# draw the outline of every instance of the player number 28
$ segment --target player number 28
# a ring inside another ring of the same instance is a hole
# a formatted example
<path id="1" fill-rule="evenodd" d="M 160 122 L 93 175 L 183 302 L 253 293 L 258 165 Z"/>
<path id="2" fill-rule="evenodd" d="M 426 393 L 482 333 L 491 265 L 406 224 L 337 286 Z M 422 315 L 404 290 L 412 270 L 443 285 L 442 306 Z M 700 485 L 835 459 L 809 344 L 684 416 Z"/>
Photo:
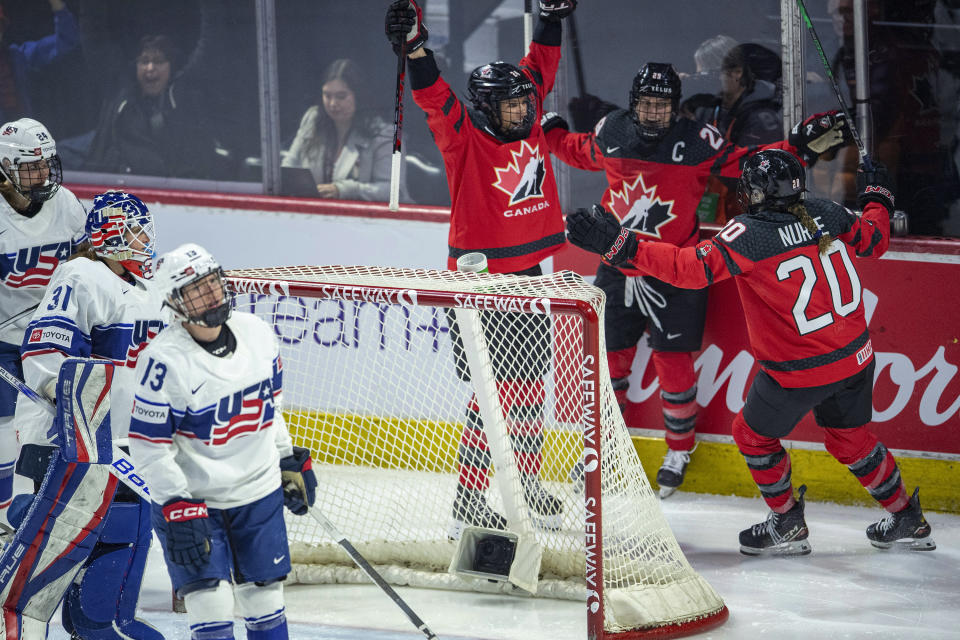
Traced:
<path id="1" fill-rule="evenodd" d="M 836 242 L 825 254 L 818 254 L 823 273 L 828 285 L 834 312 L 841 317 L 847 316 L 859 307 L 862 295 L 862 287 L 855 269 L 846 250 Z M 793 314 L 800 336 L 825 328 L 834 322 L 834 315 L 829 311 L 813 318 L 808 318 L 806 310 L 819 279 L 818 273 L 813 259 L 806 255 L 798 255 L 785 260 L 777 266 L 777 276 L 780 281 L 790 279 L 794 271 L 800 271 L 803 278 L 797 298 L 793 306 Z M 839 254 L 843 268 L 850 284 L 851 299 L 845 302 L 842 298 L 842 292 L 834 261 L 830 258 L 834 254 Z"/>

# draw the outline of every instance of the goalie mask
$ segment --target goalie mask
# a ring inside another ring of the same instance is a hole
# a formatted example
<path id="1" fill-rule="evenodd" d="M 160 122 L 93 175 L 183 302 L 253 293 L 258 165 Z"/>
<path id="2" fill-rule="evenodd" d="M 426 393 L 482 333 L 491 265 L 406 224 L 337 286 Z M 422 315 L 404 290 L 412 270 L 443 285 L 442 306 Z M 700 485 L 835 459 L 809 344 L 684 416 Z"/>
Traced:
<path id="1" fill-rule="evenodd" d="M 159 284 L 167 306 L 171 307 L 176 315 L 189 323 L 207 327 L 216 327 L 224 324 L 232 313 L 232 293 L 228 290 L 222 267 L 208 251 L 196 244 L 187 243 L 160 257 L 158 261 L 156 280 Z"/>
<path id="2" fill-rule="evenodd" d="M 487 117 L 502 142 L 511 142 L 528 137 L 536 120 L 536 88 L 532 81 L 517 67 L 508 63 L 497 61 L 477 68 L 471 73 L 468 85 L 468 96 L 473 106 Z"/>
<path id="3" fill-rule="evenodd" d="M 667 133 L 677 116 L 681 91 L 681 81 L 679 76 L 670 64 L 650 62 L 644 65 L 635 76 L 629 96 L 630 110 L 641 138 L 651 141 L 659 139 Z"/>
<path id="4" fill-rule="evenodd" d="M 0 130 L 0 162 L 3 170 L 19 193 L 35 202 L 43 202 L 48 200 L 57 192 L 62 182 L 62 168 L 53 137 L 44 125 L 37 121 L 29 118 L 24 118 L 4 124 Z"/>
<path id="5" fill-rule="evenodd" d="M 749 158 L 744 166 L 738 189 L 738 201 L 745 212 L 753 212 L 762 207 L 772 209 L 786 210 L 788 206 L 802 200 L 805 189 L 805 172 L 798 158 L 789 152 L 778 149 L 759 151 Z"/>
<path id="6" fill-rule="evenodd" d="M 117 261 L 128 271 L 140 277 L 148 279 L 152 277 L 155 237 L 153 218 L 146 206 L 140 199 L 133 195 L 122 191 L 110 191 L 93 197 L 93 206 L 88 215 L 86 225 L 86 232 L 90 239 L 93 252 L 100 257 Z"/>

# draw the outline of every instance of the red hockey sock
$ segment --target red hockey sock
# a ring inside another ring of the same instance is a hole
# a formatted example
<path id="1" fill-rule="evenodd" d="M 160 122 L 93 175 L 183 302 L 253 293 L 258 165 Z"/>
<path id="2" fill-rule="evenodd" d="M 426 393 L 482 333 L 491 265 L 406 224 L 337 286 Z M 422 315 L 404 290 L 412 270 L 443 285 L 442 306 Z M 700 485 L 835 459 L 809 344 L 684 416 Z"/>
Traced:
<path id="1" fill-rule="evenodd" d="M 748 426 L 741 410 L 734 419 L 732 427 L 732 435 L 747 464 L 748 468 L 770 510 L 780 513 L 786 513 L 795 503 L 791 479 L 791 464 L 790 457 L 777 438 L 770 438 L 757 433 Z"/>
<path id="2" fill-rule="evenodd" d="M 868 492 L 876 500 L 889 512 L 898 512 L 907 506 L 909 497 L 902 480 L 898 466 L 892 454 L 865 425 L 860 427 L 839 429 L 825 427 L 825 448 L 840 462 L 846 465 Z"/>
<path id="3" fill-rule="evenodd" d="M 686 352 L 671 352 L 653 351 L 653 361 L 660 382 L 662 407 L 666 431 L 665 436 L 668 447 L 673 450 L 688 451 L 695 446 L 695 429 L 698 407 L 696 402 L 697 388 L 692 355 Z"/>
<path id="4" fill-rule="evenodd" d="M 636 354 L 637 346 L 614 351 L 608 351 L 607 356 L 608 367 L 616 400 L 622 411 L 626 407 L 627 399 L 627 393 L 629 386 L 629 378 L 632 368 L 632 364 Z"/>

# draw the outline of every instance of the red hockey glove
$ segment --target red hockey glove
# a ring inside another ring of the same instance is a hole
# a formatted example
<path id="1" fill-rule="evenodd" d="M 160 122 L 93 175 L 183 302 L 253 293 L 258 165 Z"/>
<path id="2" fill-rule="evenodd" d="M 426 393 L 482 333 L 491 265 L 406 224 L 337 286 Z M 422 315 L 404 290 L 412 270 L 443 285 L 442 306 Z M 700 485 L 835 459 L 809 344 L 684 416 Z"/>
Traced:
<path id="1" fill-rule="evenodd" d="M 812 166 L 821 155 L 846 144 L 851 138 L 849 127 L 843 114 L 838 111 L 830 111 L 811 116 L 802 122 L 794 126 L 788 138 L 789 142 L 798 149 L 801 156 L 808 166 Z"/>
<path id="2" fill-rule="evenodd" d="M 604 210 L 602 206 L 595 204 L 589 210 L 582 208 L 567 216 L 567 234 L 571 243 L 588 251 L 599 254 L 609 263 L 615 266 L 626 262 L 635 256 L 639 245 L 636 235 L 628 229 L 623 228 L 615 215 Z"/>
<path id="3" fill-rule="evenodd" d="M 428 37 L 428 32 L 422 20 L 422 9 L 412 0 L 395 0 L 388 8 L 385 18 L 385 33 L 392 45 L 395 53 L 399 56 L 401 51 L 401 45 L 406 39 L 406 55 L 424 46 Z"/>

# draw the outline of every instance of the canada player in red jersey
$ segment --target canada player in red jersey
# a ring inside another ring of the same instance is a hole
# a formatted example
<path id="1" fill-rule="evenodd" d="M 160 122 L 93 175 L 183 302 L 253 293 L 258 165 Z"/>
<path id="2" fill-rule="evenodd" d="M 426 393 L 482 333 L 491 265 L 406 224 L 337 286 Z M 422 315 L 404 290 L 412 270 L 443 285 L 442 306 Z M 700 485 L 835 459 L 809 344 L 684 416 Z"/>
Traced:
<path id="1" fill-rule="evenodd" d="M 414 100 L 426 112 L 428 125 L 443 156 L 452 204 L 447 267 L 455 270 L 458 258 L 469 253 L 483 253 L 490 272 L 535 276 L 543 274 L 539 263 L 565 245 L 563 218 L 545 136 L 540 125 L 543 99 L 552 88 L 561 53 L 561 20 L 575 10 L 577 0 L 539 0 L 539 19 L 528 54 L 516 65 L 500 61 L 483 65 L 472 71 L 468 85 L 469 106 L 461 102 L 440 74 L 432 52 L 424 47 L 428 37 L 419 6 L 411 0 L 395 0 L 387 10 L 385 31 L 398 56 L 403 42 Z M 501 403 L 508 420 L 526 500 L 537 523 L 550 528 L 557 526 L 563 509 L 558 499 L 544 490 L 539 481 L 543 435 L 544 376 L 551 363 L 550 327 L 546 315 L 531 322 L 520 314 L 500 314 L 494 323 L 492 314 L 483 319 Z M 505 518 L 490 508 L 484 494 L 489 485 L 490 453 L 476 401 L 470 402 L 458 452 L 459 478 L 450 536 L 458 538 L 464 525 L 506 528 Z M 457 327 L 450 319 L 458 375 L 465 380 L 470 380 Z"/>
<path id="2" fill-rule="evenodd" d="M 741 553 L 749 554 L 797 555 L 811 552 L 804 515 L 804 485 L 794 498 L 789 455 L 780 442 L 810 409 L 824 433 L 826 449 L 851 472 L 889 514 L 866 529 L 867 537 L 876 548 L 904 547 L 917 550 L 936 549 L 918 500 L 918 489 L 908 496 L 893 456 L 868 428 L 872 416 L 873 352 L 865 317 L 861 284 L 853 258 L 880 258 L 889 244 L 889 217 L 895 209 L 887 172 L 882 166 L 858 173 L 858 205 L 864 208 L 862 218 L 833 201 L 803 197 L 806 176 L 798 158 L 783 150 L 764 150 L 746 161 L 740 182 L 741 199 L 748 212 L 734 218 L 712 239 L 684 248 L 662 242 L 639 242 L 635 233 L 599 205 L 567 216 L 568 236 L 573 244 L 602 255 L 609 264 L 626 264 L 681 288 L 700 288 L 736 276 L 751 346 L 760 369 L 753 381 L 743 410 L 733 419 L 732 434 L 771 513 L 765 521 L 740 532 Z"/>
<path id="3" fill-rule="evenodd" d="M 641 239 L 667 242 L 681 247 L 695 245 L 700 234 L 696 210 L 712 175 L 738 180 L 743 162 L 756 148 L 730 145 L 716 128 L 678 116 L 682 82 L 670 64 L 651 62 L 643 66 L 633 80 L 628 109 L 615 109 L 599 122 L 592 133 L 572 134 L 560 116 L 548 113 L 542 123 L 552 153 L 575 168 L 605 172 L 609 185 L 600 202 Z M 708 300 L 706 291 L 683 290 L 653 277 L 644 277 L 627 263 L 616 268 L 601 263 L 594 283 L 606 292 L 605 335 L 609 369 L 618 403 L 624 407 L 638 341 L 648 330 L 653 362 L 659 380 L 668 452 L 657 475 L 661 497 L 667 497 L 682 483 L 695 441 L 697 387 L 692 352 L 700 350 Z M 847 138 L 844 119 L 836 113 L 814 115 L 794 128 L 788 139 L 761 148 L 782 148 L 801 153 L 810 165 L 822 154 L 843 144 Z"/>

